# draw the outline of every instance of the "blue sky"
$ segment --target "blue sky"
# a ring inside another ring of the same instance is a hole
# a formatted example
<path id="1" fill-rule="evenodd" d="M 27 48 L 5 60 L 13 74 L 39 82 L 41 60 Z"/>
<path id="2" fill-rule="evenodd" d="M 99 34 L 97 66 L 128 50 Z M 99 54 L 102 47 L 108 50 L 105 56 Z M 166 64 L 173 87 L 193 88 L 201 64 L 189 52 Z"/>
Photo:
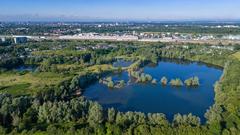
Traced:
<path id="1" fill-rule="evenodd" d="M 9 20 L 55 20 L 88 20 L 109 19 L 116 20 L 120 19 L 125 20 L 190 20 L 213 19 L 240 19 L 240 0 L 0 0 L 0 21 Z"/>

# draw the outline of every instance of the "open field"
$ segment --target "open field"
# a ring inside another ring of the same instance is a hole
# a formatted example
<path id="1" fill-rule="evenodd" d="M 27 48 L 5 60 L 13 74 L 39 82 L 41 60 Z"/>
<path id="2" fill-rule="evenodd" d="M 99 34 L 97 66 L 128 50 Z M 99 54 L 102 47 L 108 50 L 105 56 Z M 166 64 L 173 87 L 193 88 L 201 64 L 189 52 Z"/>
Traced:
<path id="1" fill-rule="evenodd" d="M 232 55 L 240 61 L 240 51 L 239 51 L 235 53 Z"/>
<path id="2" fill-rule="evenodd" d="M 33 93 L 42 88 L 45 86 L 47 86 L 57 84 L 64 80 L 70 78 L 60 74 L 45 72 L 47 73 L 29 73 L 22 75 L 18 73 L 6 73 L 0 74 L 0 92 L 6 93 L 5 92 L 15 95 L 29 94 Z"/>
<path id="3" fill-rule="evenodd" d="M 70 79 L 75 75 L 67 74 L 68 75 L 56 73 L 50 72 L 43 72 L 37 73 L 39 72 L 29 72 L 25 74 L 21 74 L 20 72 L 14 72 L 8 71 L 10 72 L 2 73 L 0 75 L 0 93 L 7 93 L 15 95 L 18 95 L 33 94 L 39 90 L 43 89 L 45 86 L 56 85 L 65 80 Z M 73 69 L 75 72 L 75 74 L 80 74 L 84 72 L 94 72 L 96 73 L 104 71 L 108 71 L 114 69 L 111 64 L 96 65 L 87 67 L 82 65 L 72 64 L 60 64 L 56 65 L 58 69 L 62 69 L 69 70 Z"/>

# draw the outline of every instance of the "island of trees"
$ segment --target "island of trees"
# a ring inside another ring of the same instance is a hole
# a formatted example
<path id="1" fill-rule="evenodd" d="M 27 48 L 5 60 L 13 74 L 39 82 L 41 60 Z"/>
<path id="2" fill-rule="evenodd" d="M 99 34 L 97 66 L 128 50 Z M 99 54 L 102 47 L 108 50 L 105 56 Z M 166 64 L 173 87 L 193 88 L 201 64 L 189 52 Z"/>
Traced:
<path id="1" fill-rule="evenodd" d="M 99 82 L 106 85 L 110 88 L 121 88 L 125 86 L 126 84 L 124 80 L 116 81 L 114 82 L 111 77 L 106 77 L 108 78 L 100 79 Z"/>
<path id="2" fill-rule="evenodd" d="M 192 77 L 184 81 L 184 82 L 188 87 L 195 86 L 199 86 L 200 85 L 199 80 L 200 79 L 196 76 L 194 77 Z"/>
<path id="3" fill-rule="evenodd" d="M 183 84 L 183 82 L 180 78 L 172 79 L 169 83 L 171 86 L 180 87 L 184 85 L 184 84 L 188 87 L 196 87 L 200 85 L 199 80 L 200 79 L 196 76 L 190 78 L 185 80 Z M 130 77 L 133 77 L 136 81 L 136 83 L 144 83 L 151 82 L 151 84 L 156 84 L 158 83 L 157 79 L 153 79 L 151 75 L 139 72 L 139 71 L 135 72 L 130 72 Z M 100 83 L 104 84 L 110 88 L 121 88 L 125 86 L 126 84 L 124 80 L 115 81 L 115 83 L 110 76 L 106 78 L 100 79 L 99 82 Z M 162 77 L 160 81 L 160 85 L 161 83 L 164 87 L 165 86 L 168 84 L 168 81 L 166 77 Z"/>
<path id="4" fill-rule="evenodd" d="M 181 79 L 177 78 L 176 79 L 172 79 L 170 82 L 171 85 L 173 86 L 180 87 L 178 86 L 183 86 L 183 83 Z"/>

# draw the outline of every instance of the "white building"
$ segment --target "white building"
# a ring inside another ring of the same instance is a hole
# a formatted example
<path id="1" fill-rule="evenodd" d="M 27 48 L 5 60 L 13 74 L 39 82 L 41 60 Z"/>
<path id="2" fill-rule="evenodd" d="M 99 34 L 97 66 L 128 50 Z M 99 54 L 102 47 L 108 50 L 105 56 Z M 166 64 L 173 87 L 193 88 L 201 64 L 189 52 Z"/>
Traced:
<path id="1" fill-rule="evenodd" d="M 138 39 L 138 37 L 137 36 L 127 35 L 102 35 L 95 33 L 81 33 L 81 34 L 70 36 L 72 35 L 60 36 L 59 39 L 64 39 L 68 40 L 72 39 L 85 40 L 106 40 L 121 41 L 137 41 Z"/>
<path id="2" fill-rule="evenodd" d="M 7 41 L 6 40 L 5 36 L 4 38 L 3 36 L 0 41 L 3 42 Z"/>
<path id="3" fill-rule="evenodd" d="M 234 40 L 240 40 L 240 35 L 230 35 L 226 36 L 223 36 L 223 39 Z"/>

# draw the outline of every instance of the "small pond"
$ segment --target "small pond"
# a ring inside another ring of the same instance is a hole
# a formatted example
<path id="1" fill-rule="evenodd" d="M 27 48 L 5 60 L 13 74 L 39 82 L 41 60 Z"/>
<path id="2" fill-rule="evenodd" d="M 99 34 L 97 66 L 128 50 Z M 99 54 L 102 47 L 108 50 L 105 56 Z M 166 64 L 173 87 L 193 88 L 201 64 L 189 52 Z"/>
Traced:
<path id="1" fill-rule="evenodd" d="M 118 59 L 117 61 L 113 63 L 113 67 L 128 67 L 134 62 L 130 61 L 126 61 L 122 59 Z"/>
<path id="2" fill-rule="evenodd" d="M 23 65 L 16 68 L 16 70 L 20 72 L 26 71 L 30 71 L 34 72 L 36 70 L 37 66 L 31 65 Z"/>
<path id="3" fill-rule="evenodd" d="M 176 113 L 185 114 L 191 113 L 201 118 L 202 122 L 205 122 L 204 114 L 209 107 L 214 104 L 214 85 L 216 81 L 218 81 L 222 73 L 222 69 L 212 66 L 207 65 L 202 63 L 193 62 L 162 60 L 156 65 L 149 65 L 144 67 L 144 73 L 150 74 L 154 78 L 155 78 L 159 81 L 156 85 L 149 83 L 145 84 L 137 83 L 127 84 L 125 87 L 116 89 L 110 89 L 105 85 L 101 84 L 97 82 L 87 88 L 83 95 L 88 99 L 99 102 L 101 104 L 106 108 L 113 107 L 118 110 L 123 112 L 130 111 L 138 111 L 146 113 L 165 113 L 167 117 L 170 121 Z M 198 76 L 200 81 L 200 86 L 194 88 L 185 86 L 179 87 L 173 87 L 169 85 L 163 87 L 159 82 L 163 76 L 167 76 L 168 80 L 172 79 L 179 78 L 183 81 L 193 76 Z M 113 80 L 125 80 L 126 83 L 130 78 L 126 71 L 119 74 L 112 74 L 111 76 Z"/>

